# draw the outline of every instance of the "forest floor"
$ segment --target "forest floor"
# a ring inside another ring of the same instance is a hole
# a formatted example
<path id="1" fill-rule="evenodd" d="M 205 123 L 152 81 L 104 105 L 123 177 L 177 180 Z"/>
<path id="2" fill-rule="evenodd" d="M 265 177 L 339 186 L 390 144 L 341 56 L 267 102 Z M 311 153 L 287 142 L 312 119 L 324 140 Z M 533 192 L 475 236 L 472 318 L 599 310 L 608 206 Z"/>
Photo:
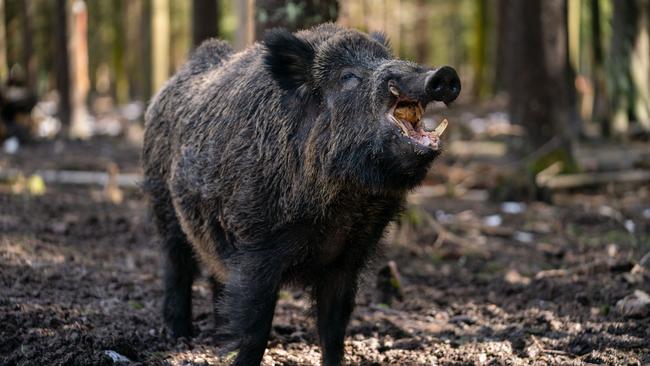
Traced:
<path id="1" fill-rule="evenodd" d="M 635 365 L 650 364 L 650 309 L 628 301 L 636 289 L 650 294 L 650 259 L 641 260 L 650 250 L 650 188 L 636 186 L 622 190 L 575 192 L 553 202 L 508 203 L 489 201 L 484 194 L 426 195 L 427 189 L 414 192 L 406 213 L 387 235 L 385 256 L 368 274 L 346 337 L 346 362 L 355 365 L 581 365 L 586 364 Z M 0 365 L 111 365 L 117 353 L 140 365 L 218 365 L 228 361 L 214 345 L 209 286 L 204 278 L 194 284 L 194 322 L 199 334 L 191 340 L 169 341 L 161 320 L 161 266 L 157 243 L 141 192 L 125 189 L 123 202 L 109 201 L 101 186 L 47 185 L 44 195 L 32 195 L 8 184 L 0 185 Z M 0 168 L 18 168 L 27 172 L 39 169 L 105 170 L 109 162 L 117 163 L 122 172 L 138 172 L 139 148 L 119 139 L 100 138 L 87 142 L 45 142 L 21 147 L 16 155 L 0 157 Z M 285 289 L 281 293 L 264 365 L 319 365 L 320 356 L 313 320 L 309 315 L 309 300 L 301 290 Z M 377 270 L 387 260 L 395 261 L 400 274 L 404 300 L 387 304 L 379 303 L 375 282 Z M 453 174 L 451 163 L 443 158 L 433 169 L 444 175 Z M 622 304 L 639 314 L 623 314 Z"/>

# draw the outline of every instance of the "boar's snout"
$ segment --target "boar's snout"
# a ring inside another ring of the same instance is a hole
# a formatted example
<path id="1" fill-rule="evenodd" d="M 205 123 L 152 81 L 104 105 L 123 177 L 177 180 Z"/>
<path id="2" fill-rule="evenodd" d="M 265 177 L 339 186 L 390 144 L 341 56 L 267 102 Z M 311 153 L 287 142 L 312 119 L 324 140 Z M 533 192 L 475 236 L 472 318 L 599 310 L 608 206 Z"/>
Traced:
<path id="1" fill-rule="evenodd" d="M 431 98 L 436 101 L 441 101 L 447 104 L 455 100 L 458 96 L 460 92 L 461 86 L 460 80 L 455 70 L 452 67 L 444 66 L 428 73 L 428 74 L 425 80 L 425 92 Z"/>

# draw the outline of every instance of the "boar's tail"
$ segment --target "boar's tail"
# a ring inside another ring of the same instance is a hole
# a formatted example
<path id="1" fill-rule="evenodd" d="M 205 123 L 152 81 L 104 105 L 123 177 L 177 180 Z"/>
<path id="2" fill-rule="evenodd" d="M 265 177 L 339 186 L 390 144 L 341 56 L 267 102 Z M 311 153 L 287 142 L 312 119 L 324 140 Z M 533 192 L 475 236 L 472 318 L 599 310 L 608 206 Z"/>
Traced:
<path id="1" fill-rule="evenodd" d="M 194 51 L 190 58 L 188 63 L 192 74 L 198 74 L 206 71 L 218 66 L 230 57 L 233 52 L 233 50 L 227 42 L 214 38 L 205 41 Z"/>

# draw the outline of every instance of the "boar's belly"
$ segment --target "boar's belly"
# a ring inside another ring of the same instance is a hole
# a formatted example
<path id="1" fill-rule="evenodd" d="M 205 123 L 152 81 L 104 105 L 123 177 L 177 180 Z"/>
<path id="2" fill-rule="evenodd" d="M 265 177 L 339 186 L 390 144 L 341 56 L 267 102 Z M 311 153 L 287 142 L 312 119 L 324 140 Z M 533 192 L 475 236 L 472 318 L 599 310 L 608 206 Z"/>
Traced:
<path id="1" fill-rule="evenodd" d="M 321 245 L 320 256 L 322 264 L 328 264 L 336 260 L 341 255 L 345 248 L 350 230 L 348 227 L 340 227 L 325 239 Z"/>

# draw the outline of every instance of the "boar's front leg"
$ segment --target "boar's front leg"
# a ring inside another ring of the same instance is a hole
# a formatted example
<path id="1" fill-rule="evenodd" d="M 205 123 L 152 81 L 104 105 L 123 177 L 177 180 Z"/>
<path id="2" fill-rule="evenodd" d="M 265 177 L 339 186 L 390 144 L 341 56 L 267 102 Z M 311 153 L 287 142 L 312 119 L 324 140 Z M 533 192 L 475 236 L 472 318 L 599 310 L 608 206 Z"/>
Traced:
<path id="1" fill-rule="evenodd" d="M 317 316 L 317 324 L 320 343 L 322 351 L 322 364 L 327 366 L 334 365 L 340 365 L 342 360 L 343 354 L 345 331 L 355 304 L 355 299 L 357 283 L 357 278 L 356 271 L 350 271 L 343 269 L 335 269 L 325 275 L 315 287 L 315 293 Z"/>
<path id="2" fill-rule="evenodd" d="M 230 329 L 239 349 L 234 365 L 259 365 L 263 357 L 271 327 L 281 279 L 281 263 L 278 252 L 272 250 L 257 250 L 238 254 L 230 265 L 231 269 L 224 289 L 222 314 L 229 319 Z"/>

